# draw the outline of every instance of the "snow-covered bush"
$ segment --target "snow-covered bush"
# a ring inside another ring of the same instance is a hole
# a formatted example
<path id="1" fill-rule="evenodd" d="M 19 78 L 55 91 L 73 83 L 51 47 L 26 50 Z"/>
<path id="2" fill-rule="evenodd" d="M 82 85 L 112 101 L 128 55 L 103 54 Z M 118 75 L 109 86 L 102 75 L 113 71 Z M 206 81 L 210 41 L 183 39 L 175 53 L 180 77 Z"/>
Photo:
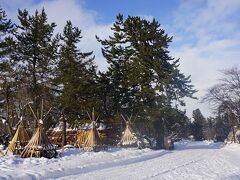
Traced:
<path id="1" fill-rule="evenodd" d="M 240 130 L 237 130 L 236 134 L 235 135 L 236 140 L 239 144 L 240 142 Z"/>

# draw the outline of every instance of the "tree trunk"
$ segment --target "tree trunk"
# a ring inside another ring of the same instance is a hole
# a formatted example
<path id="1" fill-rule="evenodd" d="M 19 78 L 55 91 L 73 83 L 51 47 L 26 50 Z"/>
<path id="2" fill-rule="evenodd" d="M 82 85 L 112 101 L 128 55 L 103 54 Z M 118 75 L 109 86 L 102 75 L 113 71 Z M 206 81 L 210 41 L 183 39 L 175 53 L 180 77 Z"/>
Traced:
<path id="1" fill-rule="evenodd" d="M 6 121 L 7 129 L 11 139 L 13 138 L 13 134 L 11 125 L 10 120 L 10 109 L 9 100 L 7 96 L 7 104 L 6 102 L 7 106 L 7 114 Z"/>
<path id="2" fill-rule="evenodd" d="M 35 119 L 34 122 L 35 122 L 34 125 L 36 129 L 38 126 L 38 120 L 39 118 L 38 113 L 40 101 L 39 97 L 41 97 L 40 95 L 41 93 L 38 88 L 37 82 L 36 71 L 36 64 L 37 62 L 36 57 L 34 54 L 32 65 L 32 70 L 31 68 L 32 74 L 32 93 L 33 109 L 35 114 L 36 112 L 37 120 L 34 118 Z"/>
<path id="3" fill-rule="evenodd" d="M 66 128 L 67 122 L 64 116 L 63 118 L 63 123 L 62 136 L 62 146 L 65 146 L 66 144 Z"/>
<path id="4" fill-rule="evenodd" d="M 233 142 L 236 143 L 236 139 L 235 136 L 236 134 L 234 125 L 232 125 L 232 129 L 233 137 Z"/>
<path id="5" fill-rule="evenodd" d="M 7 119 L 7 129 L 10 136 L 10 139 L 14 138 L 13 137 L 13 133 L 10 125 Z"/>
<path id="6" fill-rule="evenodd" d="M 154 121 L 154 125 L 156 136 L 156 147 L 157 151 L 158 149 L 162 149 L 166 148 L 164 146 L 164 126 L 162 118 L 161 120 L 159 120 L 155 122 Z"/>

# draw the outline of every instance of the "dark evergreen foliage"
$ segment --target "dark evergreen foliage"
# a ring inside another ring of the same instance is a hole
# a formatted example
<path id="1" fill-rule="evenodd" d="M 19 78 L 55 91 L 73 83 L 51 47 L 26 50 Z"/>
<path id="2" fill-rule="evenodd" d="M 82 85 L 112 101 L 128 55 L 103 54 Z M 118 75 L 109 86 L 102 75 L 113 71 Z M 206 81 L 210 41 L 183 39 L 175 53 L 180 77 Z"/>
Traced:
<path id="1" fill-rule="evenodd" d="M 97 105 L 93 103 L 95 88 L 96 68 L 93 62 L 94 58 L 92 55 L 92 52 L 87 52 L 85 53 L 81 52 L 77 46 L 81 39 L 81 32 L 78 27 L 73 27 L 71 22 L 68 20 L 64 29 L 63 33 L 60 37 L 61 41 L 60 52 L 60 60 L 58 64 L 57 71 L 56 81 L 59 87 L 60 96 L 59 97 L 59 106 L 68 122 L 73 122 L 78 119 L 82 116 L 86 114 L 86 110 L 88 110 Z"/>
<path id="2" fill-rule="evenodd" d="M 8 19 L 6 14 L 4 10 L 0 8 L 0 111 L 1 115 L 5 118 L 8 131 L 8 133 L 12 136 L 13 134 L 11 126 L 13 125 L 13 118 L 14 116 L 12 111 L 11 110 L 12 105 L 13 107 L 14 97 L 16 94 L 16 81 L 17 81 L 16 77 L 17 73 L 16 72 L 15 63 L 11 57 L 14 53 L 15 43 L 13 39 L 13 33 L 15 30 L 15 28 L 12 22 Z"/>
<path id="3" fill-rule="evenodd" d="M 203 129 L 204 135 L 204 139 L 207 140 L 214 140 L 215 134 L 215 125 L 214 127 L 215 119 L 212 117 L 208 117 L 206 120 L 206 121 L 205 125 Z"/>
<path id="4" fill-rule="evenodd" d="M 190 77 L 186 77 L 178 70 L 179 61 L 171 57 L 168 50 L 169 44 L 172 40 L 160 26 L 160 24 L 154 19 L 150 21 L 133 16 L 129 16 L 125 21 L 122 15 L 118 15 L 116 21 L 113 26 L 114 35 L 105 40 L 102 40 L 97 37 L 98 40 L 103 46 L 102 50 L 103 54 L 110 66 L 104 76 L 107 81 L 109 89 L 107 96 L 113 98 L 110 104 L 113 107 L 105 107 L 109 114 L 114 114 L 121 111 L 129 113 L 138 114 L 146 120 L 148 119 L 156 122 L 154 127 L 160 144 L 162 144 L 164 131 L 164 119 L 167 119 L 167 111 L 173 101 L 178 102 L 184 106 L 183 97 L 191 97 L 196 92 L 190 82 Z"/>
<path id="5" fill-rule="evenodd" d="M 27 86 L 27 92 L 29 95 L 28 100 L 33 102 L 33 106 L 34 110 L 40 109 L 41 102 L 42 98 L 48 101 L 51 99 L 52 94 L 50 91 L 52 87 L 51 82 L 53 77 L 51 72 L 54 72 L 57 48 L 57 39 L 54 38 L 53 34 L 55 25 L 57 24 L 53 23 L 49 24 L 47 21 L 47 16 L 43 8 L 40 12 L 36 10 L 34 15 L 29 15 L 28 11 L 26 9 L 18 11 L 18 18 L 20 22 L 20 25 L 18 25 L 18 30 L 15 36 L 17 40 L 17 52 L 15 58 L 18 63 L 21 67 L 23 77 L 24 81 L 24 85 Z"/>
<path id="6" fill-rule="evenodd" d="M 204 127 L 206 123 L 206 120 L 202 114 L 200 110 L 201 109 L 197 109 L 193 111 L 193 117 L 194 121 L 192 123 L 192 132 L 195 140 L 198 141 L 204 140 Z"/>
<path id="7" fill-rule="evenodd" d="M 230 131 L 230 125 L 229 123 L 226 115 L 220 116 L 220 115 L 215 118 L 215 125 L 214 123 L 215 131 L 215 140 L 217 141 L 224 142 L 226 138 L 227 138 Z"/>

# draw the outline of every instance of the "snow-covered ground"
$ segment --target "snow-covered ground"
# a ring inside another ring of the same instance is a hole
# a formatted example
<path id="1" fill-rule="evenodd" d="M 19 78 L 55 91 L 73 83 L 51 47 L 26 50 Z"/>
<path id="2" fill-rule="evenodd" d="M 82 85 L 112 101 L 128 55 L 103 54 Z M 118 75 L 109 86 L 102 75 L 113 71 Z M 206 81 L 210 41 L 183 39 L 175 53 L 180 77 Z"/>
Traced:
<path id="1" fill-rule="evenodd" d="M 176 150 L 172 151 L 161 150 L 159 151 L 155 151 L 148 149 L 139 150 L 137 149 L 126 149 L 114 148 L 110 149 L 106 152 L 100 152 L 96 153 L 90 152 L 81 152 L 77 149 L 73 149 L 67 150 L 61 158 L 51 159 L 39 158 L 41 159 L 32 158 L 22 159 L 17 157 L 11 156 L 0 157 L 0 179 L 56 179 L 108 179 L 110 180 L 117 179 L 188 179 L 240 179 L 240 145 L 236 144 L 228 145 L 224 146 L 222 143 L 196 142 L 183 141 L 175 144 Z"/>

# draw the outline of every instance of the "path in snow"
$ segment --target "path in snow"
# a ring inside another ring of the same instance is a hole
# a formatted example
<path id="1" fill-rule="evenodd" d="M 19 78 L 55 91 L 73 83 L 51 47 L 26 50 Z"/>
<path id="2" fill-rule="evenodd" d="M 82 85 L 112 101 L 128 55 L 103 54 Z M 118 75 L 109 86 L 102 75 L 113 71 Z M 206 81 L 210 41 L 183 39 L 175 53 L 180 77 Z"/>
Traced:
<path id="1" fill-rule="evenodd" d="M 181 179 L 240 179 L 240 145 L 235 145 L 225 146 L 221 143 L 195 142 L 189 142 L 185 141 L 177 144 L 175 151 L 154 151 L 147 149 L 142 150 L 130 149 L 112 149 L 107 152 L 91 153 L 80 153 L 75 150 L 69 150 L 63 158 L 49 160 L 44 158 L 38 159 L 31 158 L 27 159 L 22 159 L 10 156 L 8 157 L 0 158 L 0 179 L 73 179 L 125 179 Z"/>

